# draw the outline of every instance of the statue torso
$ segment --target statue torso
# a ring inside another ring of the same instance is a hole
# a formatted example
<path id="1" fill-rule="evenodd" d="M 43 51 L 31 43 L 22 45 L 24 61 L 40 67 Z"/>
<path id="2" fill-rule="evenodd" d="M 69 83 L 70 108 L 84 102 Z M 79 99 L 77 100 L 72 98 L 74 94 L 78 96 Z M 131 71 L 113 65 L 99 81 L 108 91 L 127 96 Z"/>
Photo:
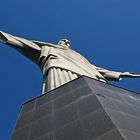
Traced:
<path id="1" fill-rule="evenodd" d="M 46 74 L 49 69 L 53 67 L 57 67 L 63 69 L 71 71 L 80 75 L 84 75 L 97 79 L 97 77 L 105 78 L 97 71 L 95 66 L 90 64 L 90 62 L 85 58 L 83 56 L 76 52 L 71 49 L 67 48 L 66 49 L 64 48 L 54 47 L 42 46 L 41 53 L 39 61 L 39 65 L 41 68 L 43 72 L 43 74 Z"/>

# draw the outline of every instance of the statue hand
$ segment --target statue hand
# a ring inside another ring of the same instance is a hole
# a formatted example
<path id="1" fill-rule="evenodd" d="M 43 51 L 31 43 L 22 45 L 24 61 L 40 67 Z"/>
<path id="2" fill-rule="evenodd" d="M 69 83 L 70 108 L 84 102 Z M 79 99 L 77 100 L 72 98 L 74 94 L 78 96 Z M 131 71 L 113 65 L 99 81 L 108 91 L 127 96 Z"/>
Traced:
<path id="1" fill-rule="evenodd" d="M 123 72 L 121 75 L 121 77 L 140 77 L 140 74 L 136 74 L 133 72 Z"/>
<path id="2" fill-rule="evenodd" d="M 5 43 L 7 43 L 8 39 L 5 37 L 4 33 L 0 31 L 0 42 Z"/>

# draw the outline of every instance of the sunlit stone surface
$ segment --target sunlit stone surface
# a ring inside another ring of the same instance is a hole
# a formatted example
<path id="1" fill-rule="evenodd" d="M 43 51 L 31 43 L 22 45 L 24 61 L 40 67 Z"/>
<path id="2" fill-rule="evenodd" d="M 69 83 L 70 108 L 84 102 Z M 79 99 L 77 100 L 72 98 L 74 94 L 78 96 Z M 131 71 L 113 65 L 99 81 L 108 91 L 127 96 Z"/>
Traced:
<path id="1" fill-rule="evenodd" d="M 71 45 L 70 41 L 66 39 L 62 39 L 56 44 L 52 44 L 44 42 L 29 40 L 19 37 L 14 36 L 1 31 L 0 32 L 0 42 L 5 44 L 15 49 L 35 63 L 41 68 L 43 76 L 42 87 L 42 94 L 65 84 L 81 76 L 87 76 L 98 80 L 103 82 L 107 82 L 107 80 L 111 80 L 116 81 L 120 80 L 125 77 L 140 77 L 140 74 L 136 74 L 128 72 L 117 72 L 98 67 L 93 64 L 92 64 L 83 56 L 72 49 L 71 50 Z"/>

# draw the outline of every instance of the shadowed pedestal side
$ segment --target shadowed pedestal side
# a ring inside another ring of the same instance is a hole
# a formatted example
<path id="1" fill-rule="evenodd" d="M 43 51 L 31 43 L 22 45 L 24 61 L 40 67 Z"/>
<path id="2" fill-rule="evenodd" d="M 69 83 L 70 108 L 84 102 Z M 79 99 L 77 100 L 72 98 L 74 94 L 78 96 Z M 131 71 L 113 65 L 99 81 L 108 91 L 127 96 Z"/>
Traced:
<path id="1" fill-rule="evenodd" d="M 22 105 L 21 111 L 14 131 L 12 136 L 12 140 L 140 140 L 140 95 L 134 92 L 105 83 L 86 77 L 81 77 L 66 84 L 32 100 Z"/>

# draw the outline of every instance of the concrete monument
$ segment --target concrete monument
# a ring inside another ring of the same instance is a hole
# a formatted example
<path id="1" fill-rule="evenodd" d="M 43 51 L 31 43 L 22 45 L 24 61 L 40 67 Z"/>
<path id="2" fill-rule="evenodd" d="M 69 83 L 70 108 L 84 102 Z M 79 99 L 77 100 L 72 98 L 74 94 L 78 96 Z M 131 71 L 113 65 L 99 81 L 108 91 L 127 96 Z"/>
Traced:
<path id="1" fill-rule="evenodd" d="M 69 40 L 65 39 L 60 40 L 57 45 L 44 42 L 29 40 L 11 35 L 4 32 L 0 31 L 0 42 L 1 42 L 10 46 L 14 48 L 21 53 L 37 64 L 41 69 L 43 73 L 43 83 L 42 94 L 46 93 L 46 92 L 56 88 L 78 77 L 83 75 L 86 76 L 96 79 L 100 81 L 106 82 L 109 80 L 113 80 L 117 81 L 122 79 L 124 77 L 140 77 L 140 75 L 128 72 L 118 72 L 112 71 L 99 67 L 96 66 L 90 63 L 88 60 L 78 53 L 71 49 L 71 45 Z"/>

